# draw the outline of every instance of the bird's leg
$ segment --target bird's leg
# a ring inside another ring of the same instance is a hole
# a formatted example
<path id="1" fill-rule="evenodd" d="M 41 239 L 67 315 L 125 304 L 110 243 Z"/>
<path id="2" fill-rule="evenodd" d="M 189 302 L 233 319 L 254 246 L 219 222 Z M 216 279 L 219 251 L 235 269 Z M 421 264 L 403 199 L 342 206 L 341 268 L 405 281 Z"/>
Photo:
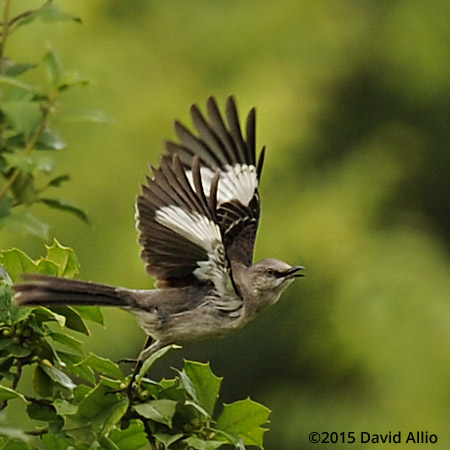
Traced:
<path id="1" fill-rule="evenodd" d="M 142 366 L 145 359 L 141 358 L 142 353 L 148 350 L 152 347 L 153 338 L 150 336 L 148 336 L 145 342 L 143 349 L 139 355 L 132 373 L 132 376 L 127 386 L 126 391 L 129 398 L 131 398 L 133 385 L 134 385 L 136 378 Z"/>
<path id="2" fill-rule="evenodd" d="M 132 378 L 131 380 L 133 383 L 142 366 L 145 359 L 141 357 L 143 352 L 147 351 L 148 350 L 152 347 L 153 339 L 151 336 L 148 336 L 145 342 L 143 349 L 139 355 L 134 368 Z"/>

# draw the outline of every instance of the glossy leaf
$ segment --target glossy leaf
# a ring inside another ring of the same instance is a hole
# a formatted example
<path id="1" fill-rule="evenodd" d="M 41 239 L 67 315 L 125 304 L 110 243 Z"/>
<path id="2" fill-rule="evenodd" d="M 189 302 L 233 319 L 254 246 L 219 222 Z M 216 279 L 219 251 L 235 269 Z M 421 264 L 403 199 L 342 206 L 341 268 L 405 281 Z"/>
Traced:
<path id="1" fill-rule="evenodd" d="M 18 358 L 23 358 L 30 355 L 31 353 L 31 349 L 27 347 L 20 344 L 11 343 L 7 348 L 9 354 Z"/>
<path id="2" fill-rule="evenodd" d="M 222 378 L 218 377 L 211 371 L 209 363 L 202 363 L 190 361 L 186 361 L 184 371 L 191 381 L 196 393 L 196 399 L 201 407 L 205 409 L 211 417 L 213 414 L 217 399 L 218 399 Z"/>
<path id="3" fill-rule="evenodd" d="M 104 421 L 103 426 L 101 430 L 101 435 L 108 435 L 110 432 L 116 425 L 127 411 L 129 404 L 128 398 L 123 398 L 107 407 L 103 412 L 107 416 Z"/>
<path id="4" fill-rule="evenodd" d="M 46 450 L 66 450 L 73 446 L 73 442 L 71 439 L 64 436 L 60 434 L 46 433 L 40 438 L 45 449 Z"/>
<path id="5" fill-rule="evenodd" d="M 224 409 L 219 418 L 216 427 L 226 433 L 243 438 L 245 445 L 254 445 L 263 449 L 263 436 L 267 429 L 261 427 L 267 424 L 271 411 L 264 406 L 248 398 L 244 400 L 235 402 L 231 404 L 225 404 Z"/>
<path id="6" fill-rule="evenodd" d="M 56 411 L 54 407 L 50 405 L 41 403 L 31 403 L 27 405 L 27 413 L 30 418 L 35 420 L 46 421 L 53 421 L 59 418 L 58 417 Z"/>
<path id="7" fill-rule="evenodd" d="M 57 350 L 57 354 L 60 359 L 66 366 L 69 371 L 78 377 L 82 378 L 88 381 L 92 384 L 96 384 L 96 378 L 93 371 L 90 367 L 77 365 L 81 359 L 80 355 L 60 350 Z M 83 385 L 78 385 L 77 389 L 83 387 Z"/>
<path id="8" fill-rule="evenodd" d="M 166 425 L 170 427 L 172 426 L 172 419 L 175 413 L 176 409 L 177 402 L 172 400 L 164 399 L 156 399 L 143 403 L 134 405 L 133 408 L 137 413 L 144 417 Z"/>
<path id="9" fill-rule="evenodd" d="M 100 383 L 93 389 L 89 391 L 81 401 L 77 413 L 68 417 L 67 428 L 78 429 L 82 426 L 87 426 L 92 430 L 106 435 L 120 419 L 126 411 L 128 406 L 128 399 L 119 397 L 119 395 L 114 393 L 114 389 L 108 385 L 108 380 L 102 378 Z M 84 433 L 90 431 L 87 428 Z"/>
<path id="10" fill-rule="evenodd" d="M 190 436 L 190 437 L 182 441 L 185 443 L 190 447 L 187 448 L 191 448 L 197 450 L 214 450 L 224 445 L 223 441 L 208 440 L 204 440 L 199 438 L 195 436 Z"/>
<path id="11" fill-rule="evenodd" d="M 42 369 L 52 380 L 52 381 L 69 390 L 73 390 L 76 386 L 70 378 L 63 372 L 59 369 L 52 365 L 48 361 L 44 361 L 39 365 Z"/>
<path id="12" fill-rule="evenodd" d="M 71 278 L 79 273 L 79 265 L 78 261 L 74 252 L 71 248 L 61 245 L 55 238 L 51 246 L 46 246 L 47 254 L 47 258 L 57 264 L 58 268 L 58 276 L 63 277 L 67 277 Z"/>
<path id="13" fill-rule="evenodd" d="M 64 316 L 66 320 L 65 326 L 75 331 L 88 335 L 90 334 L 89 330 L 85 324 L 82 318 L 72 307 L 68 306 L 52 306 L 52 310 L 58 314 Z"/>
<path id="14" fill-rule="evenodd" d="M 117 428 L 113 429 L 109 435 L 109 438 L 122 450 L 137 450 L 148 446 L 148 442 L 143 423 L 141 421 L 133 420 L 127 428 L 123 429 Z"/>
<path id="15" fill-rule="evenodd" d="M 83 355 L 83 343 L 77 339 L 73 337 L 68 334 L 51 331 L 50 335 L 54 341 L 62 344 L 74 351 L 75 353 Z"/>
<path id="16" fill-rule="evenodd" d="M 155 362 L 162 357 L 169 351 L 174 349 L 178 349 L 183 348 L 177 345 L 173 344 L 162 348 L 154 353 L 148 358 L 145 360 L 139 373 L 139 376 L 143 377 L 148 371 Z"/>
<path id="17" fill-rule="evenodd" d="M 38 261 L 37 264 L 38 269 L 39 273 L 47 275 L 57 276 L 58 274 L 58 266 L 55 262 L 48 260 L 50 259 L 43 258 Z"/>
<path id="18" fill-rule="evenodd" d="M 123 379 L 124 376 L 118 365 L 110 360 L 96 355 L 90 352 L 89 356 L 75 366 L 86 366 L 104 375 L 109 376 L 116 379 Z"/>
<path id="19" fill-rule="evenodd" d="M 53 392 L 53 384 L 51 379 L 49 375 L 37 364 L 33 373 L 33 388 L 37 394 L 43 397 L 50 397 Z"/>
<path id="20" fill-rule="evenodd" d="M 66 317 L 46 307 L 40 306 L 35 309 L 35 313 L 38 319 L 45 322 L 46 321 L 56 321 L 62 329 L 66 324 Z"/>
<path id="21" fill-rule="evenodd" d="M 170 445 L 178 441 L 184 436 L 182 433 L 170 434 L 158 433 L 154 433 L 154 437 L 161 443 L 166 447 L 163 448 L 169 448 Z"/>
<path id="22" fill-rule="evenodd" d="M 74 306 L 73 308 L 78 312 L 83 319 L 92 321 L 101 325 L 104 325 L 104 321 L 103 314 L 100 308 L 101 307 L 93 306 Z"/>
<path id="23" fill-rule="evenodd" d="M 10 250 L 4 250 L 2 253 L 1 263 L 6 270 L 13 281 L 15 282 L 20 280 L 20 276 L 24 273 L 37 273 L 38 271 L 37 267 L 33 260 L 27 256 L 24 252 L 18 249 L 12 249 Z"/>

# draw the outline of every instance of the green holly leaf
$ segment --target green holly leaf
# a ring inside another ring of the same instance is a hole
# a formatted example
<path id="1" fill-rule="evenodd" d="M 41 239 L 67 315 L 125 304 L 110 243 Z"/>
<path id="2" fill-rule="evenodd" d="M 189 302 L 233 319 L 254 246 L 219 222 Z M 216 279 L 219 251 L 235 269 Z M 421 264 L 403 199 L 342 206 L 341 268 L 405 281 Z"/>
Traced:
<path id="1" fill-rule="evenodd" d="M 43 322 L 48 321 L 56 321 L 62 329 L 66 324 L 66 317 L 48 308 L 41 306 L 37 306 L 39 307 L 35 307 L 34 311 L 38 319 Z M 23 310 L 23 307 L 19 308 Z"/>
<path id="2" fill-rule="evenodd" d="M 114 390 L 118 386 L 112 382 L 112 387 L 107 379 L 102 378 L 99 384 L 85 395 L 80 403 L 76 414 L 67 416 L 66 425 L 66 430 L 70 430 L 70 436 L 74 432 L 79 433 L 81 428 L 85 427 L 87 429 L 82 433 L 93 431 L 99 432 L 104 435 L 108 434 L 125 413 L 128 408 L 128 399 L 119 396 Z"/>
<path id="3" fill-rule="evenodd" d="M 13 281 L 15 282 L 19 281 L 20 277 L 23 273 L 37 273 L 38 269 L 34 261 L 30 258 L 22 251 L 18 249 L 11 249 L 9 250 L 3 250 L 1 258 L 1 263 Z"/>
<path id="4" fill-rule="evenodd" d="M 73 390 L 76 386 L 70 378 L 63 372 L 59 369 L 52 365 L 48 360 L 44 360 L 39 364 L 42 370 L 50 377 L 52 381 L 69 390 Z"/>
<path id="5" fill-rule="evenodd" d="M 202 363 L 190 361 L 186 361 L 184 371 L 189 379 L 195 391 L 195 396 L 194 400 L 208 413 L 210 417 L 213 415 L 215 406 L 218 398 L 222 380 L 222 378 L 218 377 L 211 371 L 209 363 Z"/>
<path id="6" fill-rule="evenodd" d="M 148 358 L 145 360 L 139 373 L 140 378 L 145 376 L 145 375 L 151 367 L 156 361 L 162 357 L 169 351 L 173 349 L 178 349 L 183 348 L 178 345 L 173 344 L 162 348 L 154 353 Z"/>
<path id="7" fill-rule="evenodd" d="M 50 405 L 41 403 L 31 403 L 27 405 L 27 413 L 30 418 L 35 420 L 46 421 L 54 421 L 58 419 L 58 416 L 54 407 Z"/>
<path id="8" fill-rule="evenodd" d="M 117 428 L 113 429 L 109 435 L 110 440 L 111 440 L 122 450 L 133 450 L 140 449 L 148 445 L 148 441 L 146 435 L 143 423 L 140 421 L 133 420 L 127 428 L 123 429 Z"/>
<path id="9" fill-rule="evenodd" d="M 184 435 L 181 433 L 172 434 L 158 433 L 154 433 L 153 436 L 160 442 L 164 445 L 164 448 L 169 448 L 171 444 L 172 444 L 181 439 Z M 220 443 L 223 445 L 223 442 Z"/>
<path id="10" fill-rule="evenodd" d="M 50 335 L 54 341 L 58 342 L 68 347 L 76 353 L 82 355 L 84 354 L 83 349 L 83 343 L 79 340 L 67 334 L 51 331 L 50 330 Z"/>
<path id="11" fill-rule="evenodd" d="M 90 367 L 77 365 L 81 361 L 80 355 L 69 352 L 58 350 L 57 353 L 59 359 L 65 364 L 69 371 L 77 376 L 89 381 L 92 385 L 96 383 L 96 379 L 93 371 Z M 77 389 L 82 388 L 83 385 L 79 385 Z"/>
<path id="12" fill-rule="evenodd" d="M 105 325 L 104 324 L 103 314 L 100 308 L 96 306 L 74 306 L 73 308 L 79 313 L 82 318 L 88 320 L 92 321 L 101 325 Z"/>
<path id="13" fill-rule="evenodd" d="M 44 258 L 41 258 L 37 263 L 38 270 L 40 274 L 56 276 L 58 276 L 59 269 L 57 264 L 52 261 L 49 260 Z"/>
<path id="14" fill-rule="evenodd" d="M 37 364 L 33 373 L 33 385 L 35 392 L 39 395 L 43 397 L 50 397 L 53 393 L 53 384 L 51 379 L 49 375 Z"/>
<path id="15" fill-rule="evenodd" d="M 224 405 L 224 408 L 217 422 L 216 428 L 224 433 L 242 438 L 245 445 L 254 445 L 262 449 L 263 447 L 263 435 L 268 429 L 261 427 L 268 423 L 268 419 L 271 412 L 268 408 L 248 398 L 247 399 Z"/>
<path id="16" fill-rule="evenodd" d="M 90 353 L 84 360 L 74 365 L 79 366 L 89 367 L 97 372 L 110 377 L 121 380 L 124 379 L 124 375 L 117 364 L 106 358 L 103 358 L 92 353 Z"/>
<path id="17" fill-rule="evenodd" d="M 58 268 L 58 276 L 71 278 L 79 273 L 79 266 L 78 261 L 74 252 L 71 248 L 63 246 L 55 239 L 50 247 L 46 245 L 47 254 L 47 258 L 57 264 Z"/>
<path id="18" fill-rule="evenodd" d="M 214 450 L 222 446 L 223 446 L 224 442 L 222 441 L 210 440 L 204 440 L 199 438 L 195 436 L 190 436 L 190 437 L 182 441 L 188 445 L 188 448 L 191 448 L 197 450 Z"/>
<path id="19" fill-rule="evenodd" d="M 64 436 L 60 434 L 47 433 L 40 437 L 41 441 L 45 450 L 65 450 L 73 448 L 73 442 L 71 439 Z"/>
<path id="20" fill-rule="evenodd" d="M 76 310 L 70 306 L 52 306 L 51 310 L 57 314 L 65 317 L 65 326 L 70 329 L 84 334 L 89 336 L 90 334 L 89 330 L 84 322 L 83 318 L 80 315 Z"/>
<path id="21" fill-rule="evenodd" d="M 174 415 L 176 410 L 177 402 L 172 400 L 166 399 L 158 399 L 154 400 L 151 400 L 147 402 L 139 404 L 133 406 L 133 408 L 137 413 L 146 418 L 166 425 L 172 428 L 172 419 Z"/>

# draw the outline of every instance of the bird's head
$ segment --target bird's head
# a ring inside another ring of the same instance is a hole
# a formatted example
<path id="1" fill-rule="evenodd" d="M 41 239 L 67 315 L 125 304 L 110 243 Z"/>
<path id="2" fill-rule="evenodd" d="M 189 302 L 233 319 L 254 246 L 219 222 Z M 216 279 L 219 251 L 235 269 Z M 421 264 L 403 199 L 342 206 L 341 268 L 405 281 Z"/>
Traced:
<path id="1" fill-rule="evenodd" d="M 262 309 L 277 302 L 283 291 L 298 277 L 305 276 L 301 271 L 305 268 L 302 266 L 292 266 L 280 260 L 269 258 L 261 261 L 249 267 L 249 276 L 254 298 L 259 300 L 256 301 Z"/>

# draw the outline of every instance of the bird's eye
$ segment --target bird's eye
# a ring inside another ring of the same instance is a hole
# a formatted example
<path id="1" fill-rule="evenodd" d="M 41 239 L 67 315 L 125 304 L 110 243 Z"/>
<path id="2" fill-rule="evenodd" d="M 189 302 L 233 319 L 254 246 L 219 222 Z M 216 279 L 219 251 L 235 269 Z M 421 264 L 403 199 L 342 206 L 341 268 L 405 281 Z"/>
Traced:
<path id="1" fill-rule="evenodd" d="M 266 271 L 266 275 L 270 276 L 274 276 L 274 270 L 272 269 L 267 269 Z"/>

